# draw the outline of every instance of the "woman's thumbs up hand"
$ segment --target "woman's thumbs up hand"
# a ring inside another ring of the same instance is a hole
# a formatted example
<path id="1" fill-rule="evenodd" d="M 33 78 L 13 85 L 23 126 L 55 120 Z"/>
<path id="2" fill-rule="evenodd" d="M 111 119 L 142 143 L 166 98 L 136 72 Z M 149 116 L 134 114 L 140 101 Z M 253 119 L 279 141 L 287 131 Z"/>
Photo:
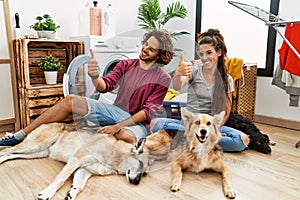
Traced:
<path id="1" fill-rule="evenodd" d="M 180 57 L 179 63 L 178 65 L 175 72 L 177 75 L 184 76 L 189 76 L 191 74 L 192 70 L 192 66 L 193 66 L 192 62 L 185 62 L 184 59 L 184 54 L 182 53 L 181 52 Z"/>

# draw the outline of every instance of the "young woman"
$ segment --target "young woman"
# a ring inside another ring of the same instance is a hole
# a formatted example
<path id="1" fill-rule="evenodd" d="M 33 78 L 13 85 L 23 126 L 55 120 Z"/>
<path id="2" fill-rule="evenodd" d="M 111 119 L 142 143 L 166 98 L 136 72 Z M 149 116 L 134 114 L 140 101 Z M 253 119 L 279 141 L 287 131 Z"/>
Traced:
<path id="1" fill-rule="evenodd" d="M 226 114 L 224 120 L 224 124 L 229 117 L 232 103 L 233 81 L 231 76 L 227 74 L 227 68 L 225 65 L 225 58 L 227 53 L 227 49 L 223 38 L 218 29 L 210 29 L 198 35 L 197 53 L 201 59 L 194 62 L 184 62 L 184 57 L 182 53 L 172 81 L 174 89 L 179 90 L 183 87 L 188 84 L 187 97 L 187 109 L 194 113 L 204 113 L 213 115 L 225 110 Z M 233 128 L 222 126 L 220 130 L 223 136 L 219 143 L 224 151 L 244 151 L 249 143 L 249 139 L 247 135 Z M 151 123 L 154 124 L 152 131 L 154 132 L 160 129 L 184 130 L 184 126 L 182 120 L 179 120 L 167 118 L 158 118 Z"/>

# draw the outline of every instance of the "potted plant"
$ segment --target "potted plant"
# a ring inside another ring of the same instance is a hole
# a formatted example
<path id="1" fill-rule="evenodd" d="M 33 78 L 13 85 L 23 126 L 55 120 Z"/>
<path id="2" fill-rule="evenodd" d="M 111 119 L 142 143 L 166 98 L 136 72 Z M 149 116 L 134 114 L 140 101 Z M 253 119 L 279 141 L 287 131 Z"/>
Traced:
<path id="1" fill-rule="evenodd" d="M 50 55 L 51 56 L 46 56 L 44 57 L 39 65 L 40 69 L 42 69 L 44 72 L 45 77 L 46 81 L 46 84 L 56 84 L 57 82 L 57 71 L 61 69 L 62 69 L 62 65 L 59 61 L 59 60 Z"/>
<path id="2" fill-rule="evenodd" d="M 55 34 L 57 29 L 60 28 L 60 25 L 57 25 L 53 20 L 49 14 L 45 14 L 42 16 L 37 16 L 35 19 L 38 21 L 29 27 L 35 30 L 40 38 L 44 38 L 53 39 L 55 38 Z"/>
<path id="3" fill-rule="evenodd" d="M 138 26 L 139 26 L 144 29 L 148 30 L 159 29 L 164 29 L 164 27 L 167 23 L 170 20 L 174 18 L 179 18 L 184 19 L 187 15 L 187 10 L 179 1 L 177 2 L 173 2 L 167 6 L 167 9 L 165 13 L 163 12 L 162 11 L 160 6 L 158 0 L 142 0 L 142 2 L 138 9 L 138 18 L 139 22 Z M 181 31 L 179 32 L 174 32 L 170 33 L 175 40 L 177 36 L 189 34 L 190 33 L 185 31 Z"/>

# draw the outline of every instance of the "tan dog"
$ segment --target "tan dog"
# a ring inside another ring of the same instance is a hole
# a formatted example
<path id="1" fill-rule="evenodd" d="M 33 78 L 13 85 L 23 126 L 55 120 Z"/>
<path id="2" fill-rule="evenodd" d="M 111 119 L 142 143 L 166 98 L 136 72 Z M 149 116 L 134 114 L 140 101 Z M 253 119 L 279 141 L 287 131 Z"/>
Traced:
<path id="1" fill-rule="evenodd" d="M 175 160 L 172 164 L 171 169 L 172 182 L 171 191 L 175 192 L 180 190 L 182 179 L 182 170 L 198 173 L 206 169 L 209 169 L 221 173 L 222 177 L 223 190 L 226 197 L 233 199 L 236 195 L 232 188 L 229 176 L 229 172 L 222 159 L 222 150 L 218 143 L 221 136 L 219 129 L 222 123 L 224 116 L 225 112 L 224 111 L 217 115 L 213 116 L 205 114 L 201 114 L 195 115 L 190 112 L 186 109 L 182 107 L 182 118 L 184 121 L 186 131 L 185 132 L 185 138 L 182 144 L 177 146 L 170 154 L 168 159 Z"/>
<path id="2" fill-rule="evenodd" d="M 75 199 L 77 195 L 84 187 L 88 179 L 93 175 L 126 174 L 127 179 L 131 184 L 139 184 L 142 174 L 147 170 L 149 159 L 143 154 L 139 154 L 138 148 L 143 148 L 138 144 L 134 150 L 134 145 L 125 142 L 107 134 L 95 134 L 91 132 L 82 130 L 76 131 L 77 130 L 69 131 L 67 125 L 60 123 L 51 123 L 39 127 L 30 133 L 23 142 L 13 147 L 5 149 L 0 152 L 0 164 L 8 160 L 19 158 L 39 158 L 46 157 L 67 163 L 51 184 L 45 189 L 38 194 L 38 200 L 50 199 L 71 175 L 75 172 L 74 175 L 72 186 L 65 199 Z M 136 153 L 132 153 L 133 149 Z"/>

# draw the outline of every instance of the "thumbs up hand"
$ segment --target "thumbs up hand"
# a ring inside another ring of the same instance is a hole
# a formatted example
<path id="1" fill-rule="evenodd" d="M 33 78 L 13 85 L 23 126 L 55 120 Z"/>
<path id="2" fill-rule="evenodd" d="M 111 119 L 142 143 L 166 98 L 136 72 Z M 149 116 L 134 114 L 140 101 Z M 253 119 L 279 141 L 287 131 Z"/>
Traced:
<path id="1" fill-rule="evenodd" d="M 97 59 L 95 57 L 94 53 L 92 49 L 90 49 L 90 53 L 92 58 L 91 59 L 90 61 L 89 59 L 88 66 L 88 75 L 93 79 L 97 79 L 99 76 L 99 67 L 98 67 L 99 65 Z"/>
<path id="2" fill-rule="evenodd" d="M 184 54 L 182 53 L 181 52 L 180 57 L 179 63 L 176 69 L 175 73 L 181 76 L 185 76 L 189 77 L 192 71 L 192 66 L 193 66 L 192 62 L 185 62 L 184 59 Z"/>

